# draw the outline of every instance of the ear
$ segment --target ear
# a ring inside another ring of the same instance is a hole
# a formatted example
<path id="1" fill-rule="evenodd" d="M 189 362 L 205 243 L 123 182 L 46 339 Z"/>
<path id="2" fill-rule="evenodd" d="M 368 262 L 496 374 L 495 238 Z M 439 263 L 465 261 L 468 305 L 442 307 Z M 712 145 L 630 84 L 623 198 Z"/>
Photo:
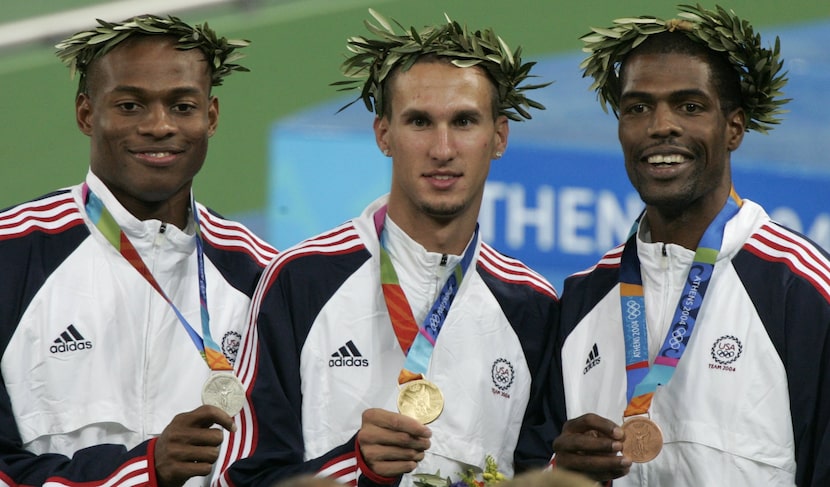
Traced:
<path id="1" fill-rule="evenodd" d="M 731 152 L 739 148 L 742 142 L 746 129 L 746 115 L 743 108 L 737 108 L 730 113 L 726 120 L 727 124 L 726 128 L 727 132 L 727 149 Z"/>
<path id="2" fill-rule="evenodd" d="M 210 99 L 208 109 L 208 121 L 209 125 L 208 130 L 208 136 L 211 137 L 214 135 L 218 126 L 219 114 L 219 102 L 217 97 L 213 96 Z"/>
<path id="3" fill-rule="evenodd" d="M 388 139 L 389 129 L 389 122 L 387 118 L 383 116 L 376 116 L 373 123 L 373 127 L 377 145 L 381 152 L 385 154 L 388 154 L 390 150 Z"/>
<path id="4" fill-rule="evenodd" d="M 76 114 L 76 124 L 81 132 L 88 136 L 92 136 L 92 123 L 93 107 L 89 95 L 82 93 L 77 95 L 75 104 Z"/>
<path id="5" fill-rule="evenodd" d="M 508 144 L 509 128 L 509 122 L 507 117 L 501 114 L 495 121 L 494 142 L 493 153 L 490 158 L 494 159 L 499 158 L 495 155 L 498 153 L 499 155 L 504 153 Z"/>

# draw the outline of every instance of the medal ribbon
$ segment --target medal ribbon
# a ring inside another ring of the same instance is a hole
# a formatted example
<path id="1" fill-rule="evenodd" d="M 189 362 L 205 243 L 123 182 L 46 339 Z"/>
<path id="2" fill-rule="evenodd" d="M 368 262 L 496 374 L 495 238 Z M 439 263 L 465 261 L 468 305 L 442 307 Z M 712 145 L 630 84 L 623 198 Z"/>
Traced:
<path id="1" fill-rule="evenodd" d="M 198 215 L 198 210 L 191 194 L 191 209 L 195 224 L 199 287 L 199 295 L 202 329 L 202 337 L 197 333 L 157 282 L 152 273 L 141 258 L 138 252 L 100 199 L 85 183 L 82 189 L 86 212 L 93 223 L 111 244 L 147 281 L 167 302 L 187 332 L 200 354 L 212 371 L 232 370 L 232 366 L 211 337 L 207 304 L 206 282 L 204 268 L 204 255 L 202 238 Z"/>
<path id="2" fill-rule="evenodd" d="M 716 260 L 722 246 L 723 235 L 726 224 L 738 211 L 742 202 L 733 187 L 726 203 L 704 233 L 699 244 L 671 324 L 664 342 L 651 367 L 648 360 L 648 340 L 644 294 L 636 243 L 636 231 L 632 233 L 623 250 L 620 271 L 620 293 L 623 329 L 626 351 L 627 400 L 628 404 L 623 417 L 648 413 L 657 386 L 667 384 L 673 375 L 691 337 L 699 311 L 712 276 Z"/>
<path id="3" fill-rule="evenodd" d="M 438 336 L 442 328 L 454 299 L 473 258 L 478 239 L 478 225 L 476 228 L 473 239 L 459 262 L 444 284 L 438 296 L 420 326 L 416 322 L 384 242 L 383 224 L 387 209 L 385 205 L 374 214 L 374 221 L 380 244 L 381 268 L 381 285 L 394 331 L 401 347 L 406 356 L 404 367 L 399 376 L 399 385 L 422 377 L 425 373 Z"/>

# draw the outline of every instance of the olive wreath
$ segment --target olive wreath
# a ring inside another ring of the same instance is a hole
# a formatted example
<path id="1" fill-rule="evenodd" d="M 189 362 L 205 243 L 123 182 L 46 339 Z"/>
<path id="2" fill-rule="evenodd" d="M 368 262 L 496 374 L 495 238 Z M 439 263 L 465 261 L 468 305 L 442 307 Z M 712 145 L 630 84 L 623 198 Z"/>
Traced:
<path id="1" fill-rule="evenodd" d="M 679 5 L 678 19 L 664 20 L 646 16 L 616 19 L 612 27 L 604 28 L 592 27 L 590 32 L 580 38 L 584 44 L 583 51 L 590 55 L 580 64 L 584 77 L 592 76 L 595 80 L 589 89 L 596 91 L 604 111 L 609 104 L 616 115 L 618 111 L 620 90 L 619 66 L 622 59 L 651 35 L 664 32 L 681 31 L 694 41 L 704 45 L 713 50 L 726 53 L 729 61 L 740 76 L 742 105 L 747 117 L 747 129 L 766 133 L 782 120 L 777 116 L 787 111 L 780 108 L 792 99 L 782 99 L 782 89 L 787 81 L 786 72 L 781 73 L 783 62 L 780 58 L 780 39 L 776 37 L 773 49 L 764 48 L 761 44 L 760 34 L 755 33 L 748 21 L 738 18 L 733 11 L 716 6 L 716 11 L 708 10 L 699 5 Z"/>
<path id="2" fill-rule="evenodd" d="M 186 50 L 197 48 L 203 52 L 211 65 L 211 86 L 221 86 L 224 77 L 235 71 L 246 72 L 250 70 L 234 62 L 245 56 L 235 50 L 248 46 L 250 42 L 246 40 L 217 37 L 216 33 L 205 23 L 192 26 L 173 16 L 163 17 L 148 14 L 134 17 L 122 22 L 108 22 L 97 18 L 99 26 L 91 30 L 81 31 L 55 45 L 59 59 L 70 68 L 70 75 L 73 79 L 76 73 L 80 73 L 79 92 L 86 92 L 86 76 L 89 65 L 96 59 L 103 56 L 124 40 L 134 35 L 168 35 L 177 38 L 177 49 Z"/>
<path id="3" fill-rule="evenodd" d="M 347 91 L 361 87 L 361 94 L 353 101 L 342 107 L 340 111 L 362 99 L 367 109 L 379 115 L 384 111 L 383 84 L 390 72 L 397 67 L 406 72 L 422 55 L 432 54 L 453 59 L 452 64 L 459 67 L 481 66 L 497 85 L 500 113 L 515 121 L 532 118 L 529 112 L 529 108 L 546 109 L 542 104 L 526 97 L 525 91 L 549 86 L 552 82 L 518 86 L 531 76 L 530 71 L 536 62 L 521 63 L 521 46 L 512 52 L 501 37 L 497 36 L 492 29 L 472 32 L 445 14 L 447 24 L 438 26 L 428 26 L 418 32 L 413 26 L 407 29 L 396 21 L 392 21 L 405 33 L 397 34 L 389 21 L 373 9 L 368 10 L 379 26 L 364 20 L 365 27 L 378 39 L 355 36 L 348 39 L 347 48 L 352 54 L 341 64 L 341 70 L 346 77 L 351 79 L 330 83 L 341 87 L 337 91 Z"/>

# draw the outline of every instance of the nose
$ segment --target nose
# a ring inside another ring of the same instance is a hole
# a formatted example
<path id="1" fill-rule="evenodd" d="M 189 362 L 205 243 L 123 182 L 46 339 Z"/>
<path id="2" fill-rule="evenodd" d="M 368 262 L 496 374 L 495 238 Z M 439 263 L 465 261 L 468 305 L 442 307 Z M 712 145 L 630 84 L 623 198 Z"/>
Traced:
<path id="1" fill-rule="evenodd" d="M 434 136 L 430 147 L 429 154 L 432 159 L 440 161 L 448 161 L 452 159 L 455 151 L 450 128 L 445 125 L 437 125 L 434 130 Z"/>
<path id="2" fill-rule="evenodd" d="M 676 136 L 680 135 L 682 129 L 677 119 L 677 114 L 675 114 L 671 107 L 663 104 L 659 104 L 654 108 L 649 129 L 649 135 L 653 137 L 658 137 L 662 138 Z"/>
<path id="3" fill-rule="evenodd" d="M 159 104 L 154 104 L 147 107 L 145 115 L 142 118 L 138 126 L 139 133 L 157 138 L 165 138 L 176 132 L 176 126 L 167 108 Z"/>

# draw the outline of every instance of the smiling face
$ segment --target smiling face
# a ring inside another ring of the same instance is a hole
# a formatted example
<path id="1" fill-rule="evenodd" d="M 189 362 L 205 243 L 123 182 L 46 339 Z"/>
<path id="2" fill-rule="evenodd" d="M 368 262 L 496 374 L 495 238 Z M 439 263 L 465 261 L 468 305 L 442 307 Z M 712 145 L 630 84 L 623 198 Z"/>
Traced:
<path id="1" fill-rule="evenodd" d="M 505 149 L 509 130 L 506 116 L 493 117 L 493 84 L 479 68 L 460 68 L 440 60 L 416 63 L 407 71 L 397 73 L 390 82 L 389 114 L 375 120 L 376 140 L 381 150 L 390 154 L 393 160 L 392 184 L 388 208 L 390 217 L 412 237 L 424 244 L 417 235 L 430 233 L 436 227 L 454 224 L 463 229 L 465 245 L 475 227 L 491 160 Z"/>
<path id="2" fill-rule="evenodd" d="M 629 179 L 646 204 L 667 217 L 692 216 L 708 222 L 722 207 L 731 189 L 730 152 L 738 148 L 742 140 L 745 126 L 743 111 L 737 108 L 727 115 L 722 109 L 717 92 L 711 80 L 710 67 L 702 58 L 685 54 L 667 53 L 633 55 L 626 63 L 623 74 L 618 131 Z"/>
<path id="3" fill-rule="evenodd" d="M 184 223 L 192 180 L 201 168 L 206 156 L 209 138 L 215 131 L 218 120 L 218 101 L 210 95 L 210 76 L 204 55 L 198 50 L 178 50 L 174 39 L 161 36 L 145 36 L 125 41 L 93 64 L 89 73 L 87 94 L 79 94 L 76 101 L 76 118 L 80 130 L 91 138 L 90 167 L 124 206 L 139 219 L 156 218 L 176 224 Z"/>

